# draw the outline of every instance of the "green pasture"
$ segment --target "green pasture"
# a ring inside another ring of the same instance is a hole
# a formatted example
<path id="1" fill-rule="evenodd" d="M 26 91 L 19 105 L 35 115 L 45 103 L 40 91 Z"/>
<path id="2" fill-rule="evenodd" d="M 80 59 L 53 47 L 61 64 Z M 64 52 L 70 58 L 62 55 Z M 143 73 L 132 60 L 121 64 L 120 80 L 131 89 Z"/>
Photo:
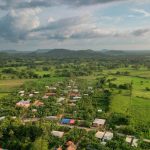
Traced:
<path id="1" fill-rule="evenodd" d="M 132 119 L 131 118 L 131 123 L 136 124 L 138 124 L 140 122 L 146 123 L 150 122 L 150 100 L 141 98 L 133 97 L 132 96 L 131 100 L 129 96 L 125 96 L 120 94 L 116 95 L 114 95 L 112 101 L 111 100 L 110 111 L 112 112 L 116 112 L 130 115 Z"/>

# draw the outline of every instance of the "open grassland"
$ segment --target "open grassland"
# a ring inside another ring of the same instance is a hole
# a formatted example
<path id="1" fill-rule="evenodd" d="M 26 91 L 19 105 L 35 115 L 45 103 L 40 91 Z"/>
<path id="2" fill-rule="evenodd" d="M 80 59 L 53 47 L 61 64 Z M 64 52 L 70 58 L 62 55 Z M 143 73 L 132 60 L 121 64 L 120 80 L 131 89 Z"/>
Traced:
<path id="1" fill-rule="evenodd" d="M 132 96 L 131 100 L 129 96 L 124 96 L 120 94 L 114 96 L 111 102 L 110 109 L 111 112 L 116 112 L 130 115 L 131 117 L 131 123 L 136 124 L 138 124 L 140 122 L 146 123 L 150 122 L 150 115 L 149 117 L 150 111 L 150 100 L 141 98 L 133 97 Z"/>
<path id="2" fill-rule="evenodd" d="M 138 77 L 122 76 L 110 76 L 110 78 L 116 78 L 116 80 L 112 82 L 118 85 L 120 84 L 131 83 L 131 82 L 133 83 L 132 96 L 135 97 L 139 97 L 143 98 L 150 99 L 150 91 L 146 91 L 146 89 L 145 91 L 146 87 L 150 88 L 150 80 L 148 79 L 143 79 Z"/>
<path id="3" fill-rule="evenodd" d="M 112 74 L 113 72 L 113 74 L 119 71 L 120 72 L 129 72 L 129 76 L 132 76 L 144 78 L 150 78 L 150 70 L 146 68 L 144 68 L 142 67 L 137 70 L 138 69 L 134 69 L 130 67 L 126 68 L 121 68 L 106 70 L 104 70 L 103 73 L 107 75 L 110 74 Z"/>
<path id="4" fill-rule="evenodd" d="M 0 92 L 3 93 L 7 93 L 8 92 L 9 93 L 10 92 L 17 87 L 20 86 L 27 81 L 31 81 L 31 79 L 18 79 L 16 80 L 0 80 Z"/>

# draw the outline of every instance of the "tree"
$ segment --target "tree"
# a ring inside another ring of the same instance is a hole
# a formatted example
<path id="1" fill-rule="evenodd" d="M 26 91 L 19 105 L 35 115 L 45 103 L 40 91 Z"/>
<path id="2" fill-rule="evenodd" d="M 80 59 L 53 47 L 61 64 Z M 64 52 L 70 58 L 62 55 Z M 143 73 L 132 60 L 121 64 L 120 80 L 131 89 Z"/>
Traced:
<path id="1" fill-rule="evenodd" d="M 36 139 L 33 143 L 31 147 L 31 150 L 48 150 L 48 141 L 44 139 L 43 140 L 40 136 L 40 138 Z"/>

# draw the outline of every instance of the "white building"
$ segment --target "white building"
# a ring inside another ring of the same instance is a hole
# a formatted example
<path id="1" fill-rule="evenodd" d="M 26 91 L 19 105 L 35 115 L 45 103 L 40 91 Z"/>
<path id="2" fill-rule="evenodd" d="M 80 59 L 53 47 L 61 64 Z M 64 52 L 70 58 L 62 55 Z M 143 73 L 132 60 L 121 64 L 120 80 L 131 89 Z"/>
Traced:
<path id="1" fill-rule="evenodd" d="M 64 132 L 58 131 L 52 131 L 51 133 L 52 135 L 57 137 L 62 138 L 64 134 Z"/>
<path id="2" fill-rule="evenodd" d="M 95 135 L 95 137 L 101 139 L 102 140 L 104 136 L 105 132 L 98 131 Z"/>
<path id="3" fill-rule="evenodd" d="M 93 122 L 93 126 L 96 127 L 103 127 L 105 124 L 106 120 L 104 119 L 98 119 L 96 118 Z"/>

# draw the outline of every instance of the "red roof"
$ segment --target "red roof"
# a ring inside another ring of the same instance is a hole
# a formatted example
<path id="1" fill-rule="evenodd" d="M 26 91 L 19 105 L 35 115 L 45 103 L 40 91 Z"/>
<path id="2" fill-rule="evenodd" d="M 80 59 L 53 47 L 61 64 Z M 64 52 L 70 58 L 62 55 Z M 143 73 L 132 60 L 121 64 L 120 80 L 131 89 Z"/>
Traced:
<path id="1" fill-rule="evenodd" d="M 73 119 L 71 119 L 69 123 L 71 124 L 75 124 L 75 120 Z"/>
<path id="2" fill-rule="evenodd" d="M 70 93 L 71 98 L 72 97 L 79 96 L 81 95 L 78 93 Z"/>

